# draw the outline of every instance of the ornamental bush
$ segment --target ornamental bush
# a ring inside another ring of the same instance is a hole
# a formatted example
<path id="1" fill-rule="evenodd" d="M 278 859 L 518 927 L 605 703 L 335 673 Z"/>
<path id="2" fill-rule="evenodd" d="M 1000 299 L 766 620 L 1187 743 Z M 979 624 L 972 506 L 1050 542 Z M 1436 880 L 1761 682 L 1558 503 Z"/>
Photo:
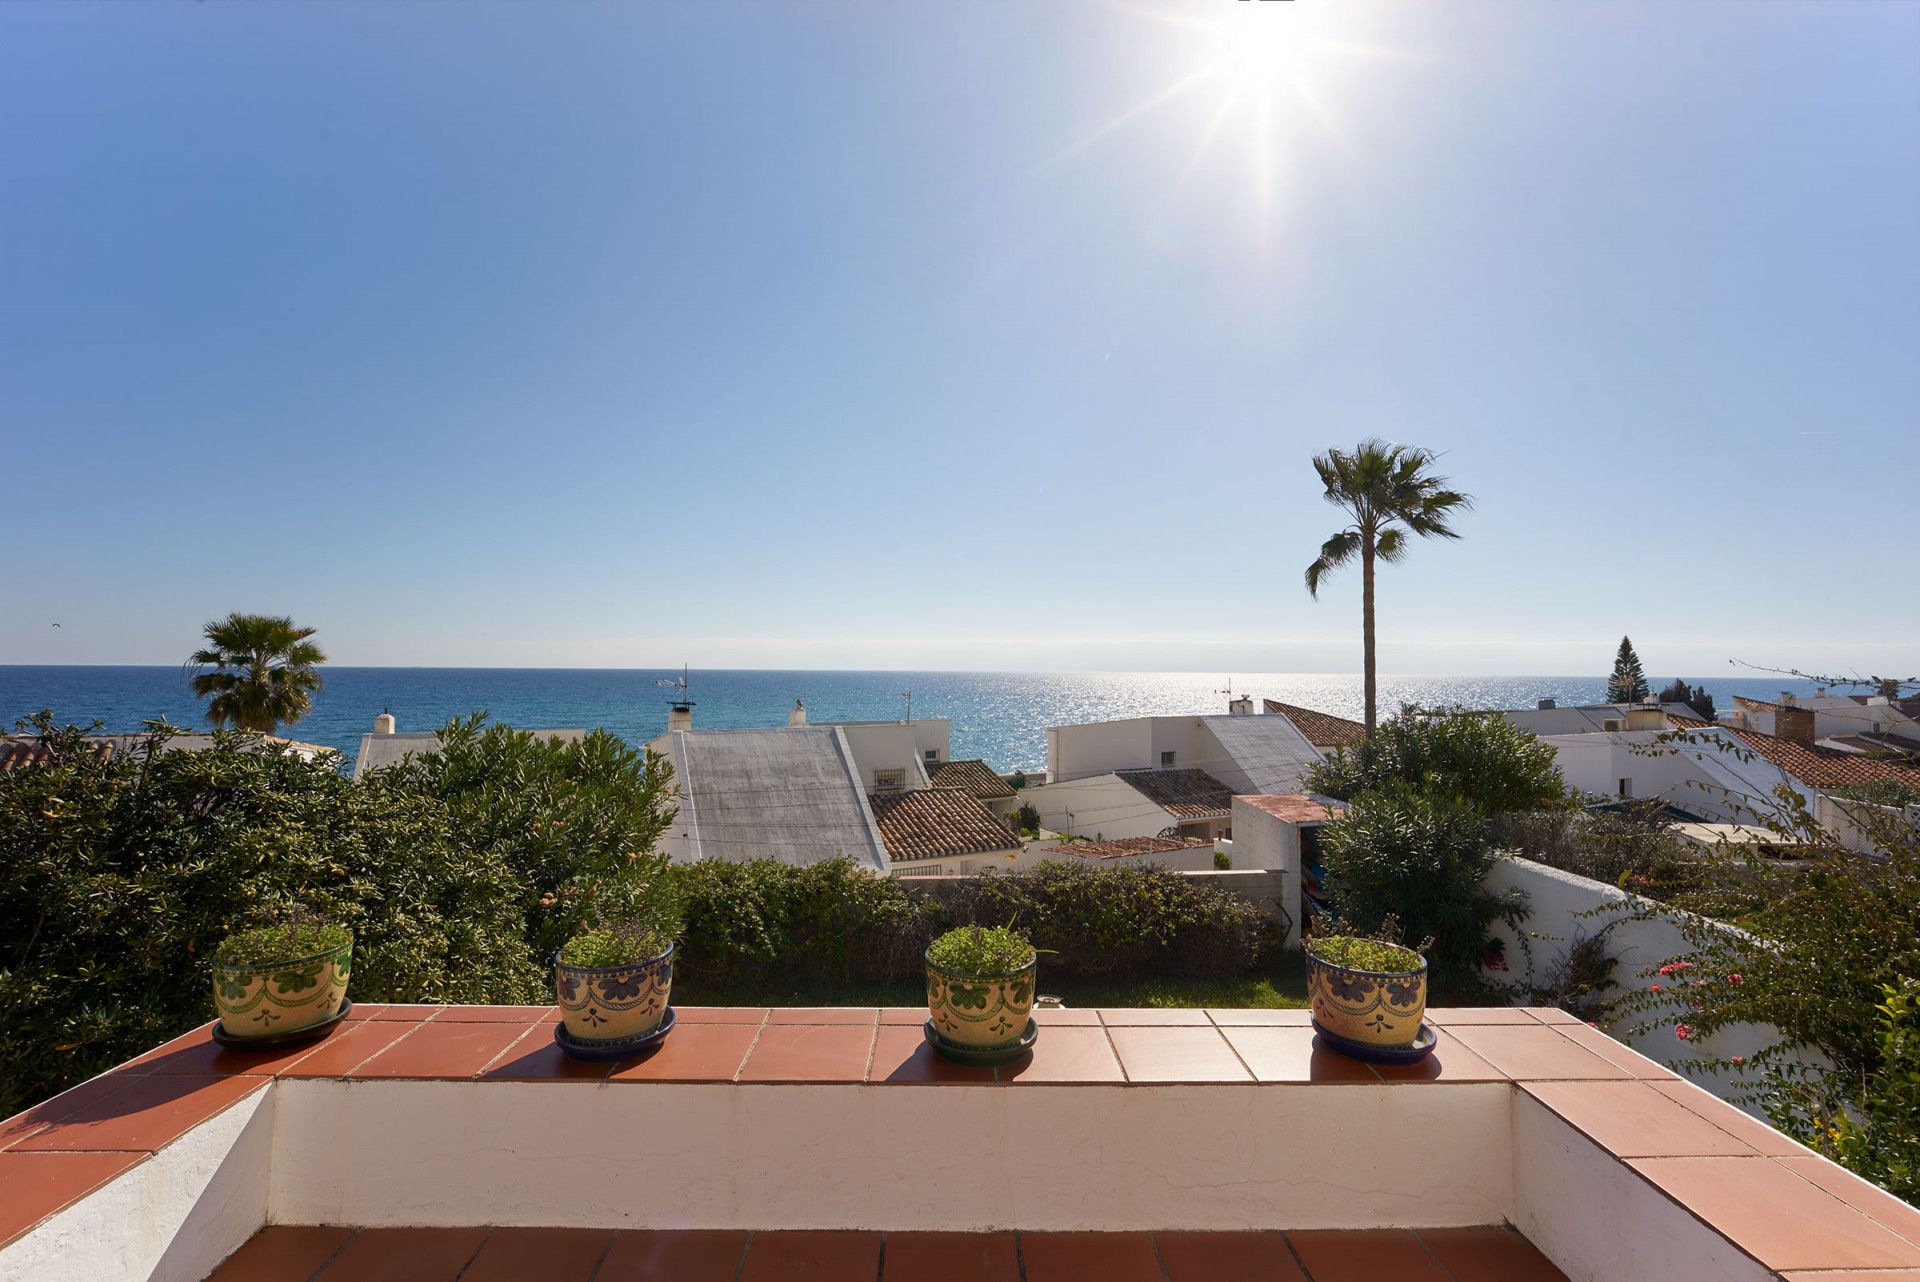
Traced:
<path id="1" fill-rule="evenodd" d="M 474 723 L 449 728 L 451 759 L 442 765 L 412 764 L 351 781 L 327 758 L 312 763 L 266 746 L 253 733 L 221 731 L 204 751 L 166 750 L 173 728 L 155 724 L 144 744 L 101 760 L 79 731 L 44 715 L 23 726 L 47 745 L 50 763 L 0 774 L 0 1018 L 0 1116 L 123 1061 L 211 1017 L 211 961 L 227 935 L 313 913 L 353 934 L 355 1000 L 504 1003 L 551 1000 L 550 957 L 599 887 L 608 901 L 632 907 L 653 897 L 642 883 L 658 870 L 643 856 L 666 821 L 666 771 L 601 735 L 557 747 Z M 511 824 L 522 823 L 533 838 L 516 842 Z"/>
<path id="2" fill-rule="evenodd" d="M 1434 987 L 1449 998 L 1478 997 L 1493 990 L 1481 967 L 1492 937 L 1489 928 L 1497 920 L 1517 926 L 1527 915 L 1524 896 L 1488 890 L 1483 881 L 1496 856 L 1488 835 L 1488 820 L 1478 808 L 1460 799 L 1423 793 L 1402 784 L 1358 794 L 1341 817 L 1322 829 L 1322 863 L 1332 911 L 1343 929 L 1364 934 L 1378 930 L 1389 917 L 1398 917 L 1407 944 L 1425 947 Z"/>
<path id="3" fill-rule="evenodd" d="M 1429 710 L 1410 705 L 1379 726 L 1371 738 L 1341 749 L 1307 773 L 1308 789 L 1349 801 L 1366 792 L 1404 786 L 1435 797 L 1467 802 L 1488 815 L 1565 806 L 1570 798 L 1552 747 L 1498 714 L 1446 709 Z"/>

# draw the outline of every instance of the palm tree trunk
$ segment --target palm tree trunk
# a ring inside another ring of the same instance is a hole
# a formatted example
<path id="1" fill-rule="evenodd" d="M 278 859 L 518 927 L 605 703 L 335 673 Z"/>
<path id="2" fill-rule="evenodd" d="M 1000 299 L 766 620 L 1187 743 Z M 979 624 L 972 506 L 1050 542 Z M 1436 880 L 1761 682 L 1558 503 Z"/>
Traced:
<path id="1" fill-rule="evenodd" d="M 1365 733 L 1370 738 L 1375 731 L 1377 720 L 1377 693 L 1374 585 L 1375 563 L 1375 540 L 1371 531 L 1363 531 L 1362 559 L 1363 563 L 1363 654 L 1365 721 Z"/>

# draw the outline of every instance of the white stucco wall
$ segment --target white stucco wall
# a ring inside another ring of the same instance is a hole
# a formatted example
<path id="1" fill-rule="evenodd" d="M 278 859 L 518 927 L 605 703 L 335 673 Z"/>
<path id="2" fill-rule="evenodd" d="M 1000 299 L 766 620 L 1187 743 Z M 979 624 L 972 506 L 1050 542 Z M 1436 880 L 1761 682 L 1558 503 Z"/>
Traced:
<path id="1" fill-rule="evenodd" d="M 105 1282 L 110 1279 L 137 1279 L 141 1282 L 199 1282 L 266 1222 L 273 1153 L 275 1090 L 270 1086 L 240 1100 L 93 1193 L 55 1215 L 0 1250 L 0 1282 Z"/>
<path id="2" fill-rule="evenodd" d="M 274 1223 L 895 1230 L 1131 1230 L 1146 1226 L 1197 1230 L 1412 1227 L 1499 1223 L 1513 1204 L 1507 1083 L 1422 1087 L 1349 1085 L 941 1087 L 308 1081 L 281 1081 L 270 1212 Z"/>
<path id="3" fill-rule="evenodd" d="M 1512 977 L 1533 986 L 1542 985 L 1555 962 L 1565 955 L 1571 943 L 1617 922 L 1608 934 L 1607 951 L 1618 960 L 1613 975 L 1620 988 L 1672 982 L 1644 977 L 1639 972 L 1692 951 L 1678 923 L 1683 915 L 1668 909 L 1651 916 L 1635 915 L 1634 904 L 1646 904 L 1617 887 L 1517 857 L 1498 860 L 1484 883 L 1493 890 L 1518 889 L 1528 896 L 1530 911 L 1523 937 L 1497 922 L 1492 932 L 1503 940 Z M 1685 1072 L 1674 1061 L 1693 1056 L 1748 1056 L 1779 1039 L 1772 1026 L 1742 1025 L 1723 1030 L 1713 1037 L 1683 1043 L 1669 1027 L 1634 1035 L 1628 1026 L 1648 1017 L 1635 1016 L 1606 1031 L 1637 1051 L 1684 1074 L 1703 1088 L 1758 1115 L 1758 1109 L 1736 1098 L 1739 1083 L 1727 1076 Z"/>
<path id="4" fill-rule="evenodd" d="M 1038 811 L 1043 828 L 1089 838 L 1115 839 L 1156 835 L 1177 823 L 1176 819 L 1117 776 L 1110 773 L 1024 789 L 1020 797 Z"/>
<path id="5" fill-rule="evenodd" d="M 1281 820 L 1252 804 L 1245 798 L 1236 796 L 1232 802 L 1231 817 L 1234 836 L 1232 842 L 1223 846 L 1229 853 L 1235 870 L 1279 870 L 1284 877 L 1283 906 L 1294 922 L 1286 943 L 1289 948 L 1299 943 L 1302 864 L 1299 826 Z"/>

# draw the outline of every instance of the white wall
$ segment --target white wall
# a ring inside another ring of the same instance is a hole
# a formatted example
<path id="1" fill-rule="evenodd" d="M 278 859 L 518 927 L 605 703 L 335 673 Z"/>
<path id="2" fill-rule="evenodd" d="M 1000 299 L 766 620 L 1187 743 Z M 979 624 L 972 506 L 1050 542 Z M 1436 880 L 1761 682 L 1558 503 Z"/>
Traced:
<path id="1" fill-rule="evenodd" d="M 1723 752 L 1706 737 L 1719 737 L 1723 732 L 1700 732 L 1703 742 L 1658 741 L 1663 731 L 1628 731 L 1542 736 L 1540 741 L 1554 747 L 1559 769 L 1569 787 L 1602 798 L 1620 797 L 1619 780 L 1631 780 L 1631 796 L 1637 800 L 1660 797 L 1674 806 L 1713 822 L 1749 822 L 1778 808 L 1771 789 L 1792 784 L 1778 768 L 1761 759 Z"/>
<path id="2" fill-rule="evenodd" d="M 1157 835 L 1178 821 L 1113 773 L 1104 774 L 1026 788 L 1019 796 L 1037 810 L 1043 828 L 1090 838 L 1116 839 Z"/>
<path id="3" fill-rule="evenodd" d="M 1294 922 L 1285 946 L 1292 947 L 1299 942 L 1302 863 L 1299 827 L 1274 816 L 1236 795 L 1232 802 L 1231 819 L 1234 836 L 1230 843 L 1223 843 L 1231 858 L 1234 870 L 1279 870 L 1283 876 L 1283 905 Z"/>
<path id="4" fill-rule="evenodd" d="M 899 770 L 904 771 L 904 788 L 911 789 L 927 787 L 928 778 L 923 759 L 923 736 L 916 728 L 927 723 L 838 723 L 851 752 L 863 789 L 870 792 L 875 790 L 876 771 Z M 944 760 L 944 736 L 939 736 L 938 747 Z"/>
<path id="5" fill-rule="evenodd" d="M 1678 923 L 1686 916 L 1668 908 L 1650 916 L 1637 914 L 1635 905 L 1652 906 L 1615 886 L 1516 857 L 1497 860 L 1483 884 L 1495 891 L 1518 890 L 1527 895 L 1530 913 L 1522 935 L 1497 922 L 1491 932 L 1503 940 L 1512 979 L 1543 987 L 1553 966 L 1579 938 L 1591 936 L 1616 921 L 1608 935 L 1606 949 L 1616 959 L 1614 992 L 1662 981 L 1639 972 L 1693 951 Z M 1686 1073 L 1673 1062 L 1691 1056 L 1748 1056 L 1779 1039 L 1772 1026 L 1743 1025 L 1725 1029 L 1712 1038 L 1683 1043 L 1668 1026 L 1634 1036 L 1628 1026 L 1651 1016 L 1638 1014 L 1621 1020 L 1607 1032 L 1635 1050 L 1683 1074 L 1707 1090 L 1758 1115 L 1758 1108 L 1734 1098 L 1738 1084 L 1731 1077 Z"/>

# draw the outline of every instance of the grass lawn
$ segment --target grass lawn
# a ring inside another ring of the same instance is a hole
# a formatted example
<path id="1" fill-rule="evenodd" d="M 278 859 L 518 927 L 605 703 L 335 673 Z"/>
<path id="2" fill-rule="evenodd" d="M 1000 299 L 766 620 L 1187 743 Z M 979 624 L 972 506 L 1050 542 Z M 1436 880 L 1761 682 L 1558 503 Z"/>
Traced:
<path id="1" fill-rule="evenodd" d="M 1122 982 L 1048 977 L 1045 956 L 1040 963 L 1040 992 L 1061 997 L 1070 1007 L 1199 1008 L 1303 1008 L 1306 1004 L 1303 966 L 1297 952 L 1284 956 L 1278 965 L 1262 973 L 1234 979 L 1159 979 Z M 695 978 L 675 981 L 673 996 L 676 1004 L 697 1005 L 792 1006 L 882 1006 L 913 1007 L 925 1004 L 925 985 L 917 980 L 893 984 L 851 985 L 818 985 L 750 991 L 724 991 L 703 988 Z"/>

